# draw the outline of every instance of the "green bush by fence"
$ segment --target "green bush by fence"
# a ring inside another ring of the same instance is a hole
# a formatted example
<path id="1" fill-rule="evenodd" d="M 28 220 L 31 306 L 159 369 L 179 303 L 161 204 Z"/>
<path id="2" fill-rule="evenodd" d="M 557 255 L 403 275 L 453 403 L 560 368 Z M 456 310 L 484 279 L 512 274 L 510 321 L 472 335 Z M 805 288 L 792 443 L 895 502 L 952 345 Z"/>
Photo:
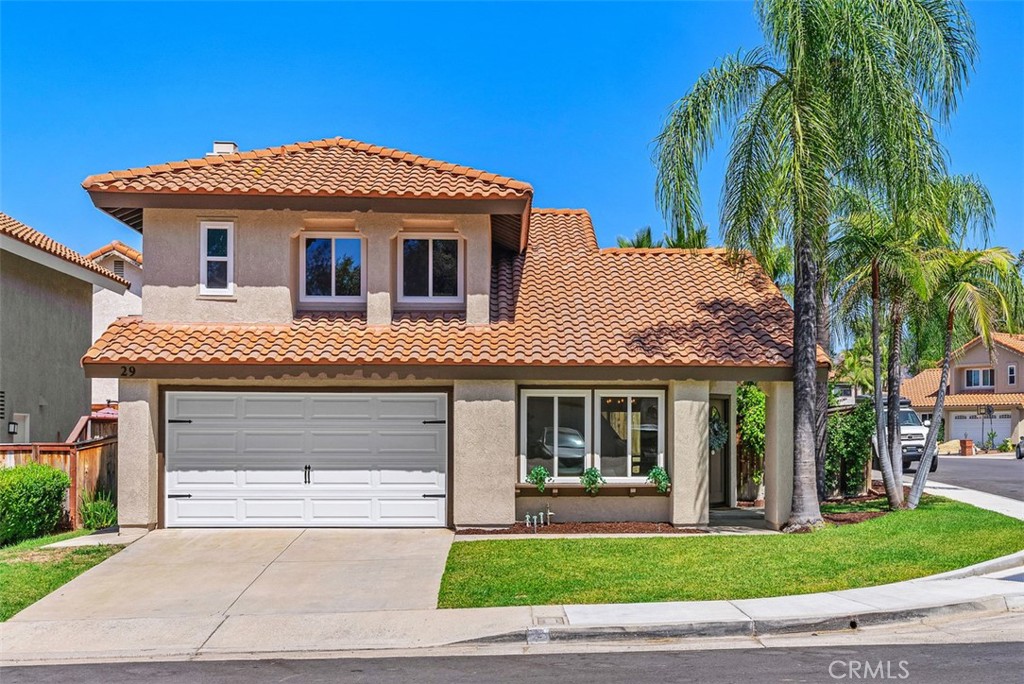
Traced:
<path id="1" fill-rule="evenodd" d="M 109 493 L 100 491 L 90 493 L 82 497 L 80 511 L 82 524 L 84 528 L 95 530 L 111 527 L 117 524 L 117 510 L 112 497 Z"/>
<path id="2" fill-rule="evenodd" d="M 871 456 L 871 439 L 875 429 L 875 412 L 870 402 L 858 402 L 852 411 L 843 413 L 833 413 L 828 418 L 828 440 L 825 467 L 825 482 L 827 491 L 852 496 L 860 494 L 865 484 L 865 467 Z"/>
<path id="3" fill-rule="evenodd" d="M 33 463 L 0 470 L 0 545 L 5 545 L 51 533 L 56 530 L 64 515 L 64 504 L 70 480 L 67 474 L 50 466 Z"/>

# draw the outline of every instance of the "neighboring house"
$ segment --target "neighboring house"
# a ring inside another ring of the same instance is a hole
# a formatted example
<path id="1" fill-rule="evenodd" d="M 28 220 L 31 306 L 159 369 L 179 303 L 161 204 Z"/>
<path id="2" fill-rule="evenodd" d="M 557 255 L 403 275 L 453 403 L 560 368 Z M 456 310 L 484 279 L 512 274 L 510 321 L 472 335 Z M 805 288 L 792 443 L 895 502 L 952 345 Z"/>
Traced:
<path id="1" fill-rule="evenodd" d="M 92 338 L 93 343 L 119 317 L 130 315 L 140 315 L 142 310 L 143 258 L 142 253 L 116 240 L 86 255 L 87 259 L 125 279 L 131 284 L 124 293 L 119 293 L 97 286 L 93 288 Z M 92 378 L 91 401 L 93 407 L 98 409 L 109 404 L 116 404 L 118 400 L 118 382 L 116 378 Z"/>
<path id="2" fill-rule="evenodd" d="M 850 383 L 846 382 L 837 381 L 832 384 L 834 398 L 837 406 L 852 406 L 856 404 L 858 398 L 861 394 L 859 388 Z"/>
<path id="3" fill-rule="evenodd" d="M 708 523 L 710 506 L 735 503 L 735 456 L 729 446 L 709 454 L 709 420 L 735 437 L 735 389 L 738 381 L 757 380 L 767 392 L 766 521 L 777 528 L 787 520 L 792 500 L 792 310 L 753 258 L 737 261 L 723 250 L 600 249 L 587 211 L 532 208 L 533 187 L 521 181 L 394 150 L 338 138 L 241 153 L 224 142 L 205 158 L 91 176 L 83 184 L 96 206 L 142 233 L 146 265 L 142 315 L 116 320 L 83 359 L 90 377 L 119 378 L 119 516 L 124 526 L 507 526 L 549 506 L 559 520 L 654 520 L 689 526 Z M 599 468 L 608 481 L 596 497 L 583 496 L 579 475 L 587 467 Z M 669 495 L 660 495 L 645 479 L 654 466 L 665 466 L 674 481 Z M 537 465 L 553 475 L 543 499 L 525 477 Z"/>
<path id="4" fill-rule="evenodd" d="M 98 287 L 116 293 L 123 292 L 129 283 L 79 254 L 5 214 L 0 213 L 0 442 L 12 443 L 64 441 L 81 417 L 89 414 L 89 384 L 81 365 L 81 356 L 91 343 L 91 312 L 93 288 Z"/>
<path id="5" fill-rule="evenodd" d="M 1024 369 L 1024 335 L 993 333 L 994 352 L 991 356 L 978 337 L 954 352 L 950 369 L 948 393 L 944 405 L 945 439 L 971 439 L 979 446 L 986 443 L 991 432 L 995 433 L 994 445 L 997 446 L 1008 439 L 1015 443 L 1024 435 L 1024 382 L 1019 375 Z M 923 420 L 931 420 L 942 369 L 928 369 L 903 382 L 901 394 L 910 400 L 912 406 Z"/>

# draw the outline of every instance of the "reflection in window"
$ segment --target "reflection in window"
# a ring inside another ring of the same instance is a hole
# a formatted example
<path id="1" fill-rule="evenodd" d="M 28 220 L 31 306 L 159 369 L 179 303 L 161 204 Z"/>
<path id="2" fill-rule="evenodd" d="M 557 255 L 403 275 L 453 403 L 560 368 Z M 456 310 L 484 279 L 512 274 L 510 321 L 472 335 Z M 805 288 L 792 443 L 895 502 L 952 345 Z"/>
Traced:
<path id="1" fill-rule="evenodd" d="M 580 475 L 584 471 L 587 454 L 586 429 L 586 398 L 581 396 L 528 396 L 526 400 L 526 422 L 525 429 L 527 472 L 537 466 L 544 466 L 554 477 Z"/>
<path id="2" fill-rule="evenodd" d="M 407 238 L 402 240 L 402 275 L 401 296 L 407 298 L 457 298 L 461 296 L 460 287 L 459 239 L 431 238 Z"/>
<path id="3" fill-rule="evenodd" d="M 361 298 L 363 294 L 361 265 L 362 257 L 362 239 L 355 238 L 305 237 L 304 268 L 305 272 L 304 297 L 341 298 Z"/>

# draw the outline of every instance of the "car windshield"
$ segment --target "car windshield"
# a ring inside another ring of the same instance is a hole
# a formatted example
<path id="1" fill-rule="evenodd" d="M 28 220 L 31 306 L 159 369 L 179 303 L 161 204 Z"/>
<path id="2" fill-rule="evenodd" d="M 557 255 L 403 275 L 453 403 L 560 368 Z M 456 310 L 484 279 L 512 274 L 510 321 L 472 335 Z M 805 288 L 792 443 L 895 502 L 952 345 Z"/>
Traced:
<path id="1" fill-rule="evenodd" d="M 906 427 L 908 426 L 917 427 L 923 426 L 919 418 L 915 412 L 910 410 L 901 410 L 900 417 L 901 426 Z"/>

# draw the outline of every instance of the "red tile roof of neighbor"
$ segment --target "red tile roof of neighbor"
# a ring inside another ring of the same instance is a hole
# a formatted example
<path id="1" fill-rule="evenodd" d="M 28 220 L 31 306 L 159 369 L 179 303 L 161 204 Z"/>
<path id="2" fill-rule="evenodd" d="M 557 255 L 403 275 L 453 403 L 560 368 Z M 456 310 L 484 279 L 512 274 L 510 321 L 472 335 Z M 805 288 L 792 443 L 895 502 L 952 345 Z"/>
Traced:
<path id="1" fill-rule="evenodd" d="M 924 369 L 915 376 L 904 380 L 901 385 L 901 395 L 909 400 L 913 408 L 923 410 L 930 409 L 934 407 L 941 376 L 941 368 Z M 963 392 L 954 394 L 947 394 L 944 401 L 944 407 L 954 408 L 959 407 L 1008 406 L 1024 406 L 1024 393 L 1004 393 L 1000 394 L 979 392 Z"/>
<path id="2" fill-rule="evenodd" d="M 528 199 L 533 194 L 529 184 L 506 177 L 393 149 L 336 137 L 231 154 L 211 156 L 89 176 L 82 184 L 90 192 L 128 193 L 370 197 L 379 198 Z"/>
<path id="3" fill-rule="evenodd" d="M 1024 354 L 1024 334 L 1014 334 L 999 332 L 994 332 L 992 335 L 993 345 L 998 344 L 1018 353 Z M 981 341 L 981 337 L 978 336 L 963 346 L 954 353 L 954 358 L 956 358 Z"/>
<path id="4" fill-rule="evenodd" d="M 119 241 L 115 240 L 110 243 L 99 248 L 89 253 L 86 258 L 92 261 L 95 261 L 112 253 L 118 254 L 138 264 L 143 264 L 143 253 Z"/>
<path id="5" fill-rule="evenodd" d="M 4 213 L 0 213 L 0 234 L 5 235 L 78 266 L 103 276 L 128 287 L 128 281 L 101 267 L 94 263 L 88 258 Z"/>
<path id="6" fill-rule="evenodd" d="M 738 263 L 725 250 L 599 249 L 588 212 L 580 210 L 533 210 L 526 253 L 496 252 L 492 274 L 490 324 L 469 326 L 461 314 L 396 314 L 390 326 L 367 326 L 363 313 L 302 313 L 287 325 L 250 324 L 185 325 L 143 322 L 137 317 L 120 318 L 103 334 L 82 360 L 87 364 L 175 364 L 350 365 L 377 364 L 589 366 L 694 366 L 784 367 L 792 365 L 792 309 L 753 258 Z M 819 363 L 827 364 L 827 357 L 819 350 Z"/>

